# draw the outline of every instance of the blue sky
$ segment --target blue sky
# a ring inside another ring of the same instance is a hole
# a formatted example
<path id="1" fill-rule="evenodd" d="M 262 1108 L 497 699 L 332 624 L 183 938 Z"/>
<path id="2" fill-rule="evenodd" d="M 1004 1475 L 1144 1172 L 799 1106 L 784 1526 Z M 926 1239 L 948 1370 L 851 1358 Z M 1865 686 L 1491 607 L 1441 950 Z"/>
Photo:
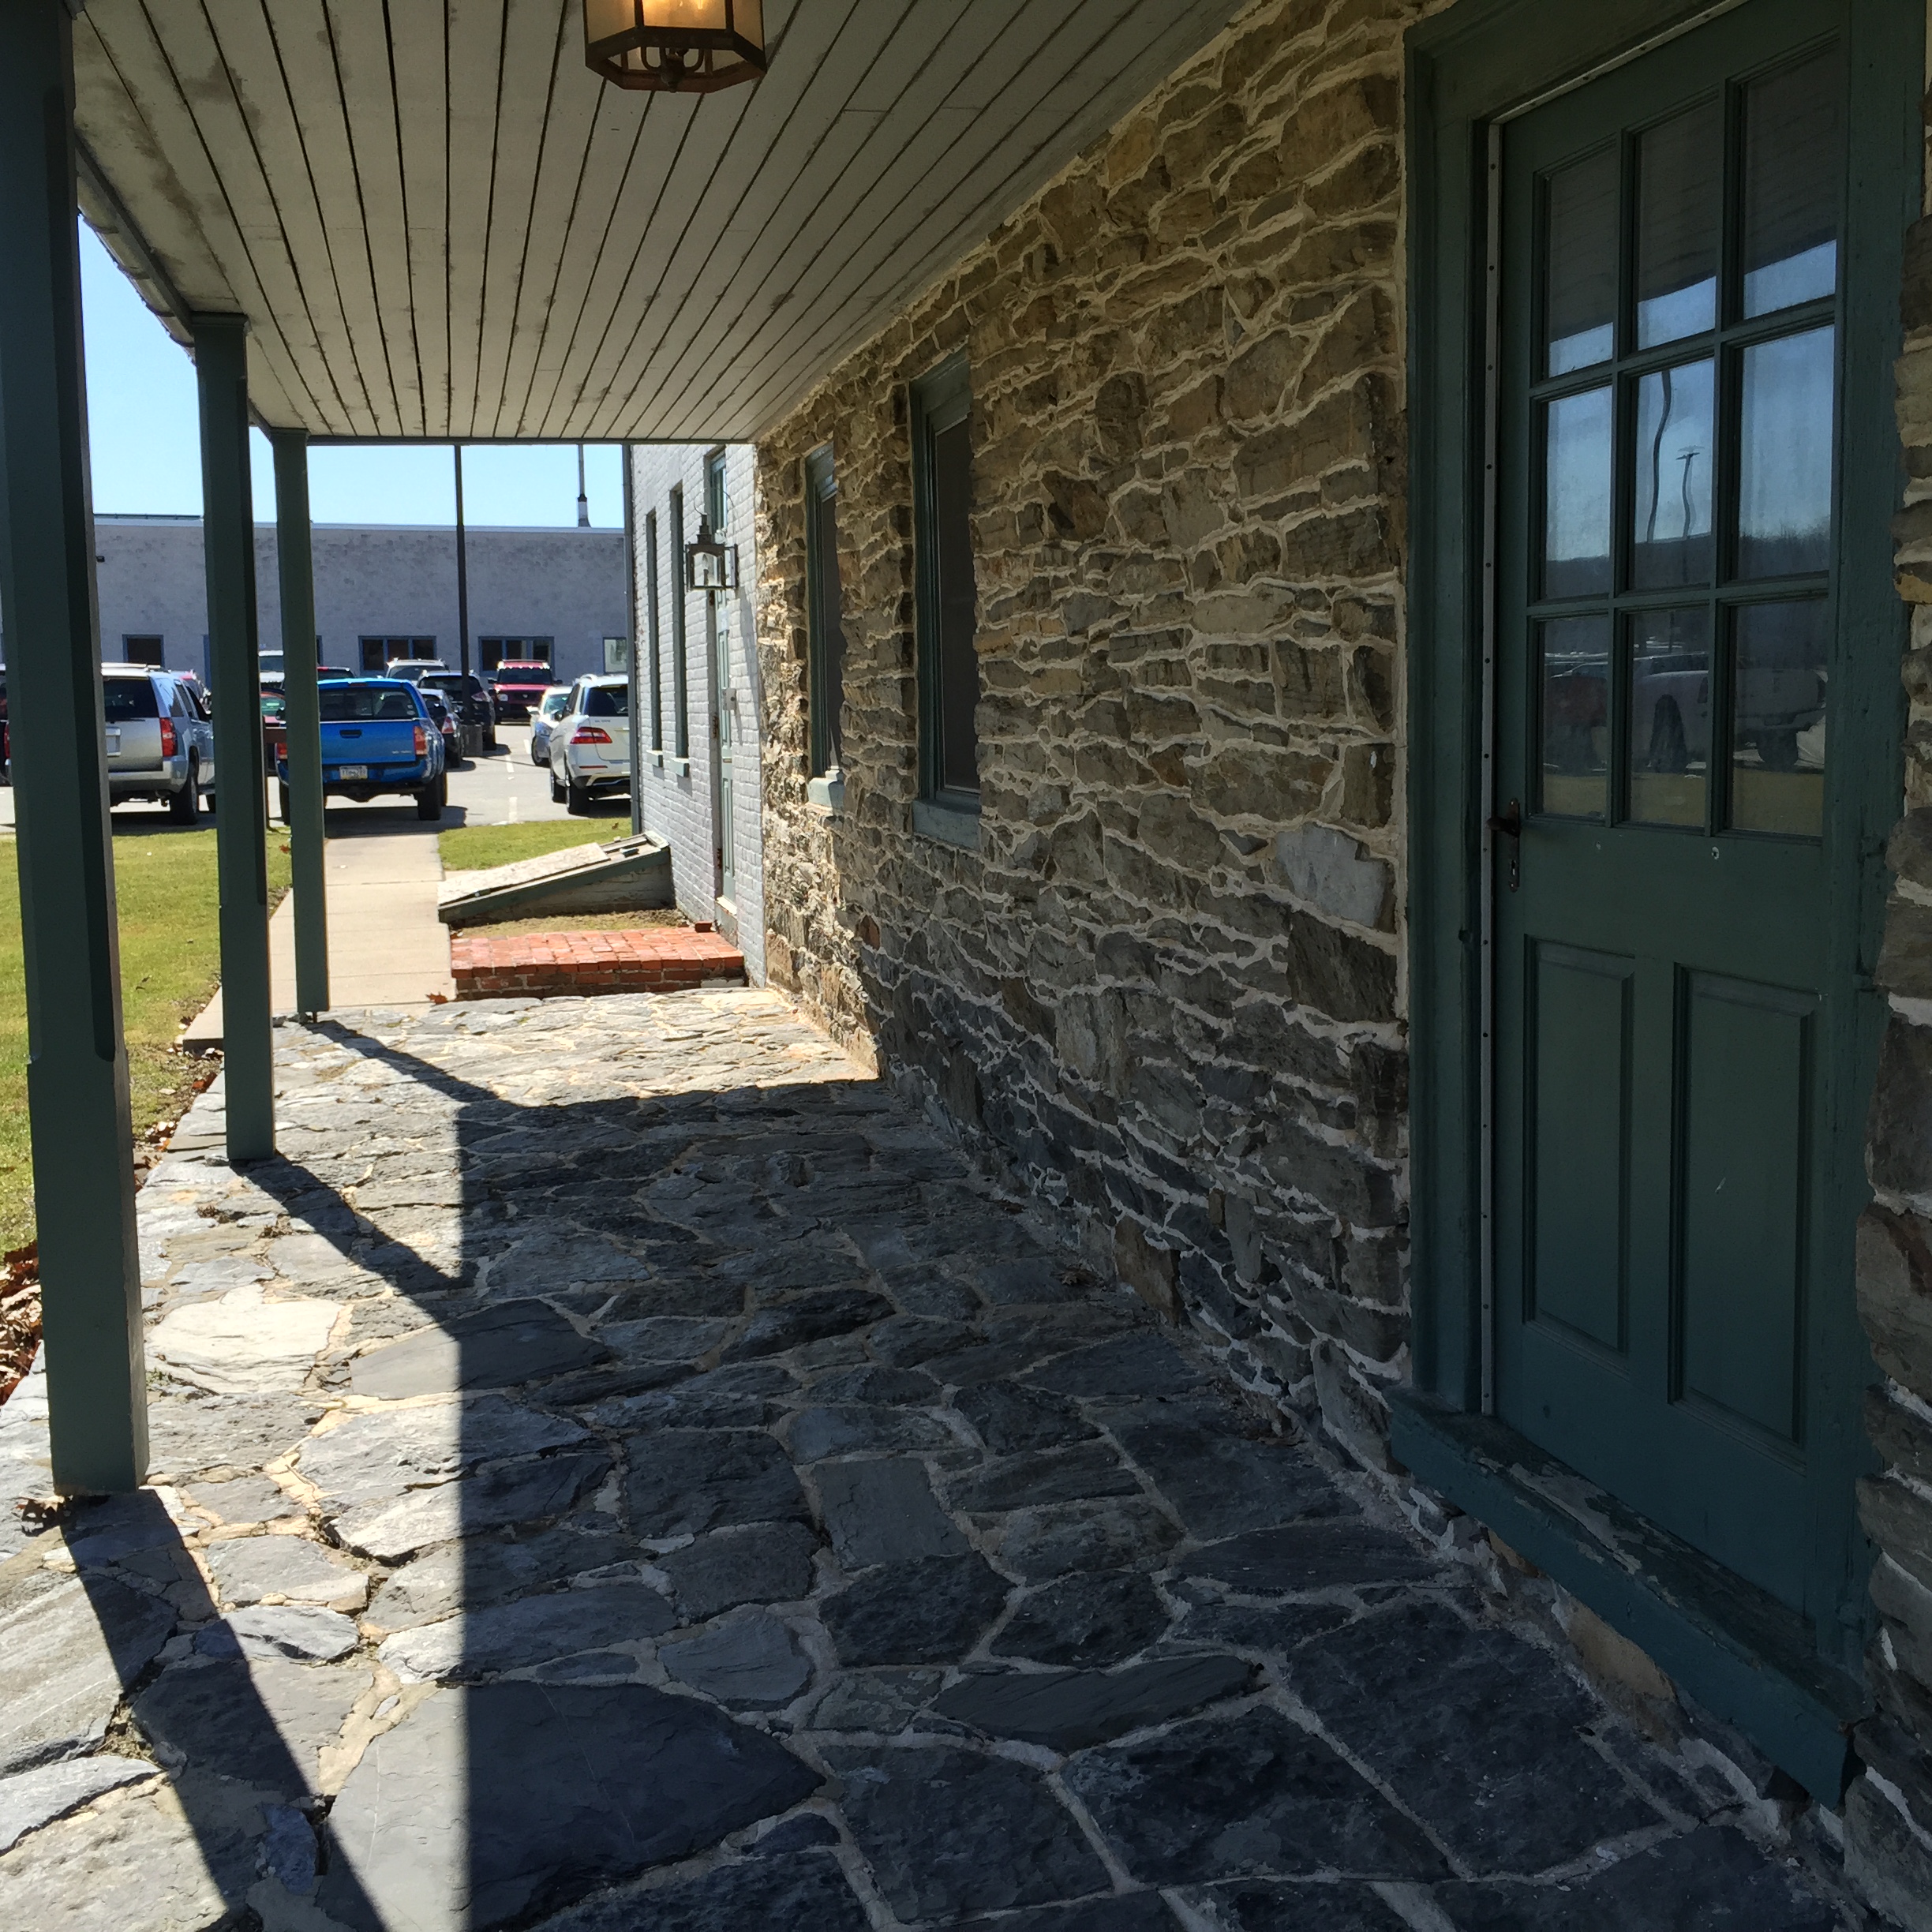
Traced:
<path id="1" fill-rule="evenodd" d="M 149 312 L 85 223 L 80 228 L 94 508 L 99 512 L 199 514 L 201 507 L 196 387 L 193 364 Z M 448 446 L 312 449 L 309 459 L 311 515 L 317 522 L 454 523 L 453 460 Z M 577 488 L 575 445 L 466 447 L 464 459 L 466 520 L 473 524 L 575 525 Z M 610 528 L 621 526 L 621 462 L 617 445 L 586 448 L 587 490 L 593 523 Z M 251 436 L 256 517 L 268 521 L 275 515 L 269 445 L 259 431 Z"/>

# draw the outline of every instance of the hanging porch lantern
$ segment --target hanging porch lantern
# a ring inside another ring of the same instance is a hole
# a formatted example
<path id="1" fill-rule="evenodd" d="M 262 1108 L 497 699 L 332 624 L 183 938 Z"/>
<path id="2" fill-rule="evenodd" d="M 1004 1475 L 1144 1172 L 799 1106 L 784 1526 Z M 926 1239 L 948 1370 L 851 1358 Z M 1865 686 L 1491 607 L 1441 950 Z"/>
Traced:
<path id="1" fill-rule="evenodd" d="M 584 0 L 586 63 L 606 80 L 624 89 L 710 92 L 760 78 L 766 69 L 761 0 Z"/>
<path id="2" fill-rule="evenodd" d="M 725 544 L 714 535 L 707 516 L 701 515 L 697 537 L 685 545 L 688 590 L 735 591 L 738 587 L 738 546 Z"/>

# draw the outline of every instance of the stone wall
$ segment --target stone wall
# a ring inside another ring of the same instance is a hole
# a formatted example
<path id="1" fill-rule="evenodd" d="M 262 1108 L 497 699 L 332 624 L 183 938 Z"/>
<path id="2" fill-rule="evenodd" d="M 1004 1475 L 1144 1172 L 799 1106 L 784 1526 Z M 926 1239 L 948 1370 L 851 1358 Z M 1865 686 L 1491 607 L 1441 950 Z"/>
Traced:
<path id="1" fill-rule="evenodd" d="M 1386 1457 L 1382 1387 L 1407 1372 L 1406 1075 L 1401 829 L 1405 437 L 1402 391 L 1402 32 L 1423 9 L 1403 0 L 1264 0 L 818 389 L 759 446 L 760 642 L 769 695 L 766 816 L 769 972 L 839 1035 L 929 1092 L 1023 1182 L 1066 1209 L 1069 1230 L 1158 1305 L 1218 1331 L 1240 1376 L 1313 1417 L 1367 1461 Z M 918 836 L 908 383 L 961 346 L 971 363 L 983 815 L 976 853 Z M 837 466 L 847 651 L 845 803 L 836 816 L 807 804 L 802 459 L 829 440 Z"/>
<path id="2" fill-rule="evenodd" d="M 1861 1515 L 1878 1548 L 1870 1586 L 1881 1621 L 1866 1660 L 1879 1714 L 1860 1728 L 1857 1744 L 1866 1768 L 1847 1802 L 1848 1865 L 1869 1896 L 1915 1932 L 1932 1932 L 1932 217 L 1908 235 L 1903 305 L 1904 351 L 1898 366 L 1898 417 L 1908 470 L 1906 506 L 1896 521 L 1899 589 L 1911 609 L 1911 635 L 1904 672 L 1908 699 L 1904 816 L 1887 849 L 1895 879 L 1878 974 L 1890 1005 L 1869 1125 L 1868 1168 L 1875 1199 L 1860 1221 L 1857 1264 L 1859 1307 L 1884 1380 L 1867 1393 L 1867 1425 L 1884 1471 L 1860 1484 Z"/>

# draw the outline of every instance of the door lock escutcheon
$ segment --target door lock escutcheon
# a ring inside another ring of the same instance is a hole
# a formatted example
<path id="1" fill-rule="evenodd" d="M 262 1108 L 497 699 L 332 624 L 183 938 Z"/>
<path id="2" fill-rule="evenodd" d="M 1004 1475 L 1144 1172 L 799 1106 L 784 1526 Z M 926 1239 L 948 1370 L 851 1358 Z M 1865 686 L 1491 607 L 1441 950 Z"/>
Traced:
<path id="1" fill-rule="evenodd" d="M 1507 889 L 1515 893 L 1520 887 L 1521 841 L 1522 821 L 1519 800 L 1512 797 L 1502 813 L 1490 816 L 1485 824 L 1489 833 L 1508 841 L 1507 853 Z"/>

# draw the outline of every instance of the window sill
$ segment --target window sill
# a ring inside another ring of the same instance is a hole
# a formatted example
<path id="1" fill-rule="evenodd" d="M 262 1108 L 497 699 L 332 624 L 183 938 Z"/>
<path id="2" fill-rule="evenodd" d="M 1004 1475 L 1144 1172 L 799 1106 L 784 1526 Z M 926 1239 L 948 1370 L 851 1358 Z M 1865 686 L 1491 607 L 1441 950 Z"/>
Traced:
<path id="1" fill-rule="evenodd" d="M 807 788 L 807 801 L 809 806 L 817 808 L 829 815 L 837 815 L 843 812 L 845 799 L 845 788 L 842 774 L 827 774 L 809 778 Z"/>
<path id="2" fill-rule="evenodd" d="M 1605 1496 L 1500 1421 L 1455 1410 L 1430 1397 L 1404 1389 L 1391 1392 L 1391 1445 L 1397 1457 L 1425 1483 L 1479 1520 L 1652 1658 L 1694 1700 L 1739 1728 L 1825 1805 L 1838 1805 L 1848 1777 L 1849 1729 L 1870 1707 L 1861 1686 L 1818 1655 L 1806 1620 L 1759 1589 Z M 1591 1492 L 1592 1522 L 1588 1526 L 1559 1499 Z"/>
<path id="3" fill-rule="evenodd" d="M 980 845 L 980 814 L 975 810 L 968 810 L 929 799 L 918 799 L 912 805 L 914 833 L 960 849 L 977 852 Z"/>
<path id="4" fill-rule="evenodd" d="M 691 762 L 688 758 L 674 757 L 664 761 L 664 768 L 674 777 L 681 779 L 688 778 L 691 769 Z"/>

